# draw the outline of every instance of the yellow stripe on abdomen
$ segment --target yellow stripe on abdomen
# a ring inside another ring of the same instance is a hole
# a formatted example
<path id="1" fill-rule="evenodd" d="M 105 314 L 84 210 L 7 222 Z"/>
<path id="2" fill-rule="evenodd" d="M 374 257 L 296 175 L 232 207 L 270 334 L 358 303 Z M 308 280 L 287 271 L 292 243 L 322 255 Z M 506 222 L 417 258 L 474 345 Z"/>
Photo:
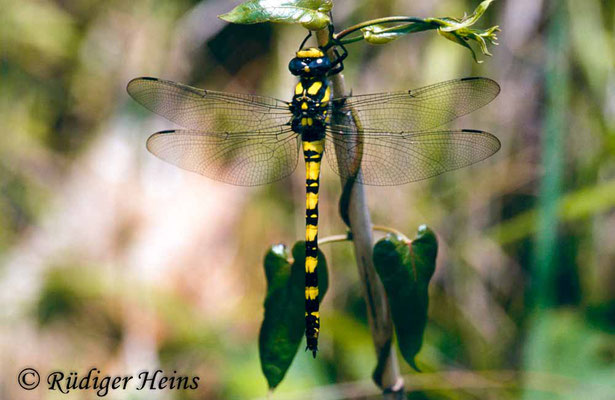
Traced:
<path id="1" fill-rule="evenodd" d="M 313 300 L 319 299 L 318 298 L 319 291 L 317 287 L 306 287 L 305 291 L 305 295 L 306 299 Z M 313 315 L 313 312 L 311 312 L 309 313 Z"/>
<path id="2" fill-rule="evenodd" d="M 313 257 L 309 256 L 310 257 L 306 257 L 305 272 L 308 273 L 313 273 L 316 271 L 317 263 L 317 257 Z"/>

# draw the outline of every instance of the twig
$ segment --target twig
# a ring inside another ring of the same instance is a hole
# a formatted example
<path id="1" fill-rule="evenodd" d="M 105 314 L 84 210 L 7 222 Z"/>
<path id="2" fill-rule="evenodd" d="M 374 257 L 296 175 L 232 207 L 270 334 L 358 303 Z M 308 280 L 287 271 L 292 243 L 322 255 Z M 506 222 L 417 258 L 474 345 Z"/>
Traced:
<path id="1" fill-rule="evenodd" d="M 362 22 L 362 23 L 354 25 L 341 31 L 335 35 L 335 39 L 341 40 L 345 37 L 357 31 L 371 26 L 380 24 L 405 23 L 419 23 L 428 24 L 428 22 L 421 18 L 416 17 L 404 16 L 392 16 L 390 17 L 380 18 Z M 361 34 L 361 36 L 344 40 L 344 44 L 347 44 L 357 40 L 361 40 L 363 38 Z"/>
<path id="2" fill-rule="evenodd" d="M 352 241 L 352 234 L 350 231 L 345 234 L 332 235 L 318 240 L 318 246 L 326 244 L 347 241 Z M 376 232 L 378 231 L 396 235 L 400 239 L 408 243 L 411 243 L 411 239 L 410 239 L 401 232 L 393 228 L 388 227 L 380 225 L 372 225 L 372 231 Z"/>
<path id="3" fill-rule="evenodd" d="M 351 189 L 347 210 L 350 227 L 363 295 L 366 302 L 368 319 L 378 360 L 378 365 L 372 379 L 383 389 L 383 399 L 400 400 L 404 398 L 403 389 L 403 380 L 400 374 L 396 354 L 392 348 L 393 325 L 389 309 L 388 301 L 382 284 L 375 270 L 372 259 L 372 224 L 368 210 L 363 186 L 359 184 L 354 184 Z M 343 76 L 340 72 L 331 78 L 331 85 L 333 92 L 333 98 L 346 96 L 350 93 L 346 90 Z M 319 46 L 325 46 L 329 40 L 328 28 L 315 32 Z M 328 54 L 329 58 L 336 58 L 331 48 Z M 342 178 L 342 188 L 346 188 L 347 180 Z M 336 145 L 336 154 L 340 149 Z"/>
<path id="4" fill-rule="evenodd" d="M 378 231 L 390 233 L 395 235 L 402 240 L 409 243 L 411 240 L 401 232 L 393 228 L 388 227 L 380 225 L 373 225 L 372 230 L 374 231 Z"/>
<path id="5" fill-rule="evenodd" d="M 337 235 L 334 235 L 326 237 L 322 239 L 318 240 L 318 246 L 322 246 L 322 245 L 330 243 L 346 241 L 350 240 L 350 234 L 341 234 Z"/>

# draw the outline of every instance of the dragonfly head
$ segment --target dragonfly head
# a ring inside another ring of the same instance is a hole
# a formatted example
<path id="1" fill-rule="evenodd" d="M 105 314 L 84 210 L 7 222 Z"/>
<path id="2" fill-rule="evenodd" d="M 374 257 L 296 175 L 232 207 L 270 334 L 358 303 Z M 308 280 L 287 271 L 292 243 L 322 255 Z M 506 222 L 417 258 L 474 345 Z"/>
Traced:
<path id="1" fill-rule="evenodd" d="M 332 67 L 330 60 L 319 48 L 307 48 L 299 50 L 296 54 L 296 57 L 291 60 L 289 64 L 289 70 L 294 75 L 304 77 L 316 77 L 325 75 Z"/>

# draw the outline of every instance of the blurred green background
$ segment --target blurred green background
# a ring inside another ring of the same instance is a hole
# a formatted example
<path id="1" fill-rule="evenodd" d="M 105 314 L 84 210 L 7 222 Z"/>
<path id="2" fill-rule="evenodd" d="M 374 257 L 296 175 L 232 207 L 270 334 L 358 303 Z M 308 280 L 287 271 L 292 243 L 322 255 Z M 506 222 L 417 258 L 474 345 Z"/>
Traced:
<path id="1" fill-rule="evenodd" d="M 262 258 L 270 244 L 283 242 L 289 245 L 304 236 L 304 176 L 299 172 L 279 183 L 255 188 L 232 187 L 178 169 L 148 154 L 143 144 L 150 133 L 174 126 L 139 107 L 124 91 L 129 79 L 139 76 L 153 76 L 216 90 L 262 94 L 290 100 L 294 81 L 286 66 L 306 32 L 298 26 L 269 25 L 233 26 L 215 18 L 239 3 L 234 1 L 106 0 L 0 0 L 0 399 L 95 399 L 94 391 L 78 391 L 67 396 L 41 388 L 27 393 L 16 384 L 17 372 L 30 365 L 44 375 L 55 370 L 85 374 L 93 365 L 107 374 L 127 375 L 158 368 L 201 378 L 197 391 L 114 391 L 106 397 L 114 399 L 241 399 L 265 397 L 267 387 L 258 363 L 257 342 L 265 285 Z M 457 126 L 491 131 L 502 140 L 502 150 L 486 162 L 423 182 L 398 187 L 366 188 L 374 223 L 392 226 L 411 236 L 425 222 L 439 234 L 440 252 L 431 290 L 430 320 L 418 362 L 425 373 L 418 375 L 402 364 L 410 399 L 615 399 L 615 0 L 497 0 L 478 25 L 501 25 L 500 43 L 482 65 L 474 64 L 468 52 L 431 32 L 408 36 L 383 47 L 352 44 L 345 72 L 347 84 L 356 94 L 412 88 L 473 74 L 493 78 L 503 86 L 500 96 L 484 109 L 460 120 Z M 321 352 L 316 360 L 301 351 L 273 399 L 357 399 L 379 397 L 369 377 L 376 362 L 350 244 L 341 243 L 326 246 L 331 286 L 322 308 Z M 475 9 L 478 0 L 361 1 L 335 0 L 334 21 L 339 29 L 364 20 L 391 15 L 460 16 Z M 325 166 L 321 194 L 321 237 L 345 231 L 337 211 L 340 179 Z"/>

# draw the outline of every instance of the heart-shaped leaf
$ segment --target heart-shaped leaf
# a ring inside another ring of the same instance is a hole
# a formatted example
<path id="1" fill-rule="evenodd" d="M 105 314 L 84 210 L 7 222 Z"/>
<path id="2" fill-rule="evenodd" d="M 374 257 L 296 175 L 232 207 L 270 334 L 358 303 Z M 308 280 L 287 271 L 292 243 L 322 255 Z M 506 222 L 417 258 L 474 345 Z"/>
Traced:
<path id="1" fill-rule="evenodd" d="M 250 24 L 266 22 L 289 23 L 301 23 L 306 29 L 313 30 L 318 30 L 327 27 L 331 22 L 328 14 L 332 7 L 332 0 L 249 0 L 239 5 L 229 12 L 218 17 L 228 22 L 242 24 Z"/>
<path id="2" fill-rule="evenodd" d="M 427 321 L 428 301 L 428 284 L 434 272 L 437 253 L 437 240 L 435 234 L 423 224 L 419 229 L 416 238 L 409 243 L 391 234 L 376 243 L 373 258 L 375 267 L 384 286 L 389 302 L 398 343 L 402 356 L 414 369 L 418 369 L 415 363 L 415 357 L 422 345 L 423 336 Z"/>
<path id="3" fill-rule="evenodd" d="M 281 382 L 290 366 L 304 336 L 305 330 L 305 242 L 301 241 L 293 245 L 292 254 L 293 260 L 291 265 L 286 247 L 282 245 L 273 246 L 266 254 L 264 264 L 267 283 L 267 293 L 264 305 L 265 313 L 259 336 L 259 351 L 262 370 L 271 389 L 275 388 Z M 328 278 L 326 261 L 324 256 L 319 250 L 318 271 L 320 302 L 323 299 L 328 287 Z"/>

